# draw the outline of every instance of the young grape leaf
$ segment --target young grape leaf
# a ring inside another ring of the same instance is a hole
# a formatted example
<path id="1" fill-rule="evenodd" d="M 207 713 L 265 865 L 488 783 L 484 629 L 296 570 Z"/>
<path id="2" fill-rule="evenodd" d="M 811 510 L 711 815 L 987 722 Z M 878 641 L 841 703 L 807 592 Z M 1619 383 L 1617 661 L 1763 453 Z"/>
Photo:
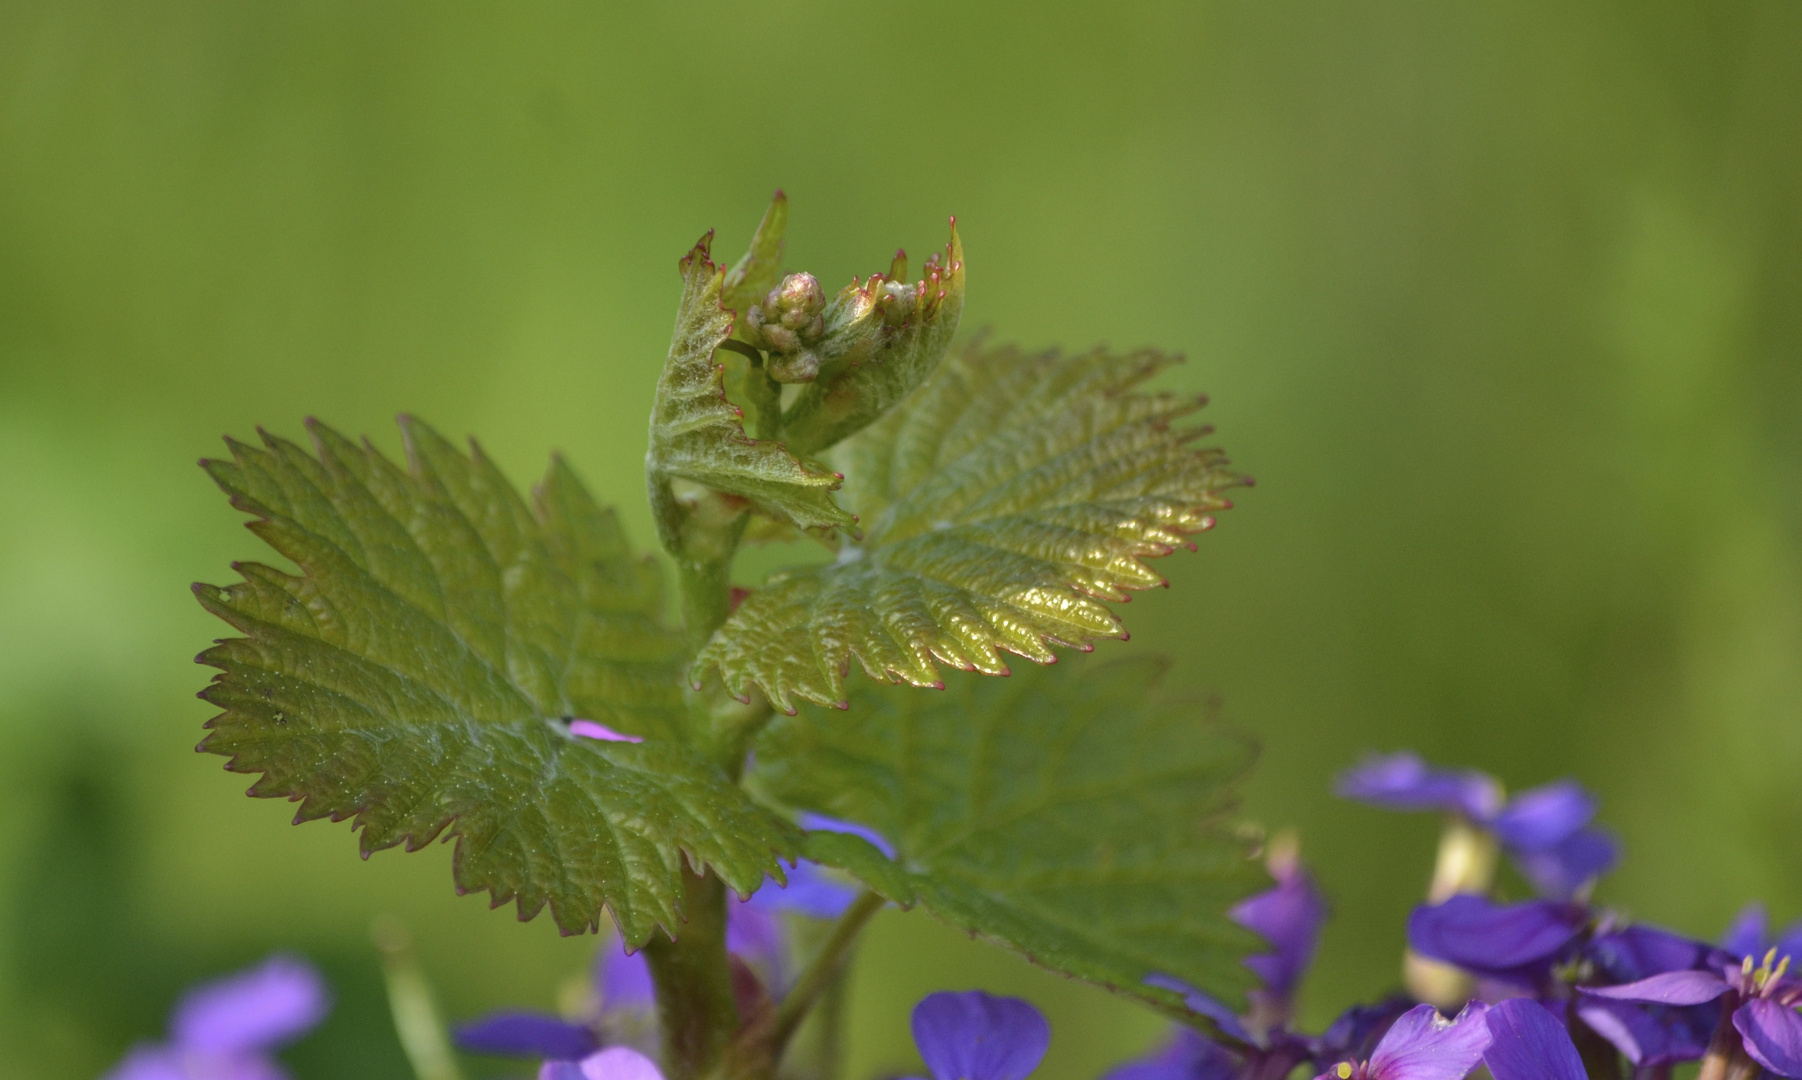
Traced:
<path id="1" fill-rule="evenodd" d="M 666 546 L 679 549 L 679 513 L 670 490 L 670 479 L 678 477 L 748 500 L 770 514 L 802 528 L 852 525 L 856 519 L 836 505 L 830 492 L 842 482 L 838 474 L 798 458 L 779 443 L 747 437 L 740 411 L 726 399 L 723 366 L 714 360 L 715 350 L 731 335 L 735 313 L 720 305 L 725 272 L 710 260 L 711 231 L 679 262 L 684 284 L 671 349 L 660 378 L 652 417 L 648 460 L 653 504 Z"/>
<path id="2" fill-rule="evenodd" d="M 259 563 L 236 564 L 244 580 L 228 587 L 194 586 L 203 606 L 247 636 L 223 640 L 197 659 L 222 671 L 200 696 L 223 709 L 198 749 L 229 756 L 228 770 L 263 774 L 249 794 L 301 801 L 296 821 L 355 817 L 364 854 L 399 845 L 415 851 L 442 834 L 456 838 L 454 869 L 458 892 L 488 890 L 495 906 L 515 898 L 523 920 L 548 905 L 565 934 L 596 928 L 604 905 L 633 946 L 659 928 L 679 933 L 682 864 L 710 868 L 741 893 L 756 888 L 794 846 L 793 830 L 753 804 L 725 773 L 685 743 L 681 636 L 662 625 L 662 586 L 655 562 L 632 557 L 613 512 L 599 508 L 558 459 L 529 507 L 477 447 L 466 457 L 422 424 L 402 418 L 407 469 L 310 421 L 316 455 L 264 433 L 262 448 L 227 440 L 234 460 L 203 463 L 258 536 L 301 569 L 299 577 Z M 642 741 L 607 741 L 571 734 L 575 718 Z"/>
<path id="3" fill-rule="evenodd" d="M 1006 674 L 1001 649 L 1047 664 L 1055 660 L 1052 643 L 1091 649 L 1094 636 L 1127 636 L 1105 601 L 1125 601 L 1130 591 L 1164 583 L 1142 560 L 1168 553 L 1214 523 L 1211 514 L 1231 506 L 1222 492 L 1248 481 L 1228 471 L 1222 452 L 1192 445 L 1208 428 L 1182 424 L 1206 399 L 1166 393 L 1134 393 L 1133 387 L 1179 359 L 1156 351 L 1023 354 L 1015 349 L 974 346 L 945 361 L 929 379 L 877 422 L 839 447 L 833 460 L 846 472 L 846 499 L 867 529 L 861 545 L 844 544 L 835 563 L 777 574 L 747 598 L 701 651 L 690 674 L 697 679 L 717 664 L 728 688 L 742 696 L 755 684 L 784 712 L 793 712 L 795 698 L 843 707 L 845 679 L 853 656 L 872 677 L 922 686 L 938 685 L 938 663 L 991 674 Z"/>
<path id="4" fill-rule="evenodd" d="M 866 284 L 847 286 L 828 309 L 826 338 L 818 348 L 823 358 L 818 378 L 805 386 L 783 418 L 783 435 L 792 449 L 801 454 L 813 454 L 866 427 L 927 378 L 942 360 L 959 325 L 965 297 L 966 279 L 963 250 L 953 221 L 944 257 L 929 258 L 922 280 L 908 284 L 905 255 L 899 253 L 888 277 L 874 273 Z"/>
<path id="5" fill-rule="evenodd" d="M 953 675 L 944 693 L 926 694 L 860 682 L 846 715 L 810 708 L 774 721 L 757 741 L 752 785 L 776 802 L 872 827 L 897 849 L 893 862 L 863 839 L 844 833 L 810 832 L 802 848 L 807 857 L 848 870 L 877 892 L 905 906 L 917 902 L 948 923 L 1009 945 L 1042 965 L 1173 1009 L 1179 996 L 1145 983 L 1146 976 L 1164 974 L 1230 999 L 1251 982 L 1240 960 L 1260 943 L 1226 914 L 1265 879 L 1225 820 L 1253 753 L 1246 741 L 1209 722 L 1196 707 L 1147 697 L 1164 668 L 1155 657 L 1103 663 L 1085 659 L 1072 671 L 1025 670 L 1005 680 Z"/>

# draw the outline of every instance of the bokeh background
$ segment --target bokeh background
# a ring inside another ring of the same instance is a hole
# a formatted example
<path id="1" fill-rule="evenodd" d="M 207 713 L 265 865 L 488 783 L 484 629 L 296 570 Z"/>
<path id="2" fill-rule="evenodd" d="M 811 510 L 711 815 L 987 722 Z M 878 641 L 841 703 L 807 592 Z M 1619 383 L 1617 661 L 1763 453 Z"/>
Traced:
<path id="1" fill-rule="evenodd" d="M 1408 747 L 1524 785 L 1571 774 L 1598 790 L 1629 857 L 1601 894 L 1633 915 L 1712 935 L 1746 897 L 1802 914 L 1802 102 L 1802 3 L 1214 0 L 1108 4 L 530 4 L 6 0 L 0 27 L 0 1077 L 91 1078 L 135 1038 L 153 1036 L 182 984 L 287 947 L 326 967 L 341 1002 L 328 1026 L 288 1055 L 302 1078 L 402 1077 L 367 928 L 378 912 L 404 918 L 452 1016 L 505 1004 L 548 1006 L 595 946 L 451 894 L 445 849 L 358 861 L 346 825 L 289 826 L 290 806 L 244 799 L 246 780 L 191 752 L 210 710 L 192 696 L 209 675 L 189 660 L 219 632 L 186 589 L 260 549 L 192 461 L 260 424 L 294 435 L 308 413 L 396 447 L 391 416 L 413 410 L 449 434 L 475 433 L 522 485 L 558 447 L 649 547 L 640 465 L 652 383 L 668 341 L 679 255 L 710 225 L 735 255 L 777 185 L 793 197 L 790 262 L 834 284 L 943 243 L 945 214 L 958 214 L 971 264 L 967 323 L 1031 345 L 1163 344 L 1191 358 L 1170 384 L 1212 391 L 1219 439 L 1260 482 L 1194 554 L 1166 563 L 1173 585 L 1131 605 L 1132 648 L 1171 653 L 1180 687 L 1219 694 L 1227 717 L 1267 746 L 1246 802 L 1254 818 L 1298 829 L 1337 910 L 1306 998 L 1312 1022 L 1395 983 L 1403 914 L 1426 880 L 1435 824 L 1335 802 L 1330 777 L 1366 750 Z M 905 1011 L 927 989 L 979 985 L 1035 998 L 1057 1030 L 1044 1080 L 1086 1080 L 1159 1033 L 1138 1010 L 911 915 L 883 914 L 855 971 L 851 1053 L 856 1078 L 914 1068 Z"/>

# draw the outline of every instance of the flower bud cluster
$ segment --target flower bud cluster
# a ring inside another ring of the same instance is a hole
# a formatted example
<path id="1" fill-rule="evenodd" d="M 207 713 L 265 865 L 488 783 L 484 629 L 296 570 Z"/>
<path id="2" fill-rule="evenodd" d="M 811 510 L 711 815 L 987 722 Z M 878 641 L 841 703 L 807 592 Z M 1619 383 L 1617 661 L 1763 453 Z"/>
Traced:
<path id="1" fill-rule="evenodd" d="M 802 272 L 789 275 L 767 295 L 762 305 L 753 305 L 746 314 L 745 335 L 750 342 L 771 352 L 768 371 L 778 382 L 809 382 L 818 375 L 820 360 L 812 348 L 826 334 L 825 314 L 826 302 L 823 290 L 813 275 Z"/>

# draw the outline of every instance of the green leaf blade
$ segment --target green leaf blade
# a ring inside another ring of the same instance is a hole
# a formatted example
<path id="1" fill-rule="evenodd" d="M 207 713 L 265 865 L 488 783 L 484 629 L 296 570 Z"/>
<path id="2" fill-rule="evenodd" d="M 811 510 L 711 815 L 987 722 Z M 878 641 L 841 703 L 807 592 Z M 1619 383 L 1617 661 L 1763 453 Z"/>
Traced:
<path id="1" fill-rule="evenodd" d="M 667 487 L 671 478 L 680 478 L 748 500 L 762 511 L 802 528 L 832 528 L 852 525 L 856 519 L 835 503 L 831 493 L 841 484 L 841 475 L 796 456 L 780 443 L 747 437 L 740 412 L 726 398 L 723 366 L 715 361 L 714 353 L 731 334 L 735 313 L 720 303 L 725 273 L 710 260 L 710 232 L 679 262 L 684 286 L 670 352 L 659 380 L 651 424 L 649 458 L 653 498 L 666 545 L 674 550 L 680 545 Z"/>
<path id="2" fill-rule="evenodd" d="M 1163 673 L 1158 660 L 1137 659 L 1103 664 L 1083 660 L 1073 672 L 1028 669 L 1004 680 L 954 676 L 943 693 L 925 694 L 860 683 L 846 715 L 809 708 L 774 722 L 757 743 L 754 784 L 777 802 L 873 827 L 897 847 L 893 862 L 856 837 L 810 832 L 802 849 L 811 858 L 847 869 L 880 894 L 905 905 L 917 902 L 949 923 L 996 940 L 1055 970 L 1170 1008 L 1180 1008 L 1178 997 L 1143 982 L 1151 974 L 1171 975 L 1229 1000 L 1251 984 L 1241 958 L 1260 947 L 1256 937 L 1229 920 L 1229 908 L 1259 888 L 1263 875 L 1229 825 L 1237 786 L 1253 756 L 1249 744 L 1205 720 L 1194 706 L 1147 700 L 1146 691 Z"/>
<path id="3" fill-rule="evenodd" d="M 1224 454 L 1194 444 L 1209 429 L 1185 423 L 1203 403 L 1197 398 L 1134 389 L 1177 358 L 1156 352 L 1025 355 L 1012 348 L 972 348 L 947 360 L 910 396 L 840 448 L 834 458 L 847 475 L 846 498 L 867 529 L 861 546 L 844 545 L 835 564 L 778 574 L 747 599 L 696 657 L 695 676 L 716 665 L 735 694 L 757 686 L 785 713 L 799 700 L 841 706 L 852 659 L 875 679 L 938 686 L 940 664 L 998 675 L 1009 671 L 1003 652 L 1050 664 L 1059 645 L 1087 651 L 1095 638 L 1126 635 L 1108 604 L 1164 580 L 1143 561 L 1171 553 L 1231 505 L 1224 492 L 1247 481 L 1228 470 Z"/>
<path id="4" fill-rule="evenodd" d="M 566 934 L 597 926 L 604 906 L 633 945 L 680 926 L 681 866 L 710 867 L 738 891 L 754 890 L 794 847 L 793 831 L 752 803 L 717 767 L 685 744 L 681 636 L 661 624 L 662 588 L 654 561 L 633 557 L 615 517 L 595 504 L 559 460 L 528 505 L 477 448 L 467 457 L 420 423 L 403 420 L 408 468 L 311 423 L 316 453 L 265 434 L 263 448 L 231 442 L 233 459 L 206 465 L 260 537 L 299 567 L 298 575 L 257 563 L 238 564 L 244 581 L 229 587 L 195 586 L 201 604 L 245 636 L 222 641 L 198 659 L 222 672 L 200 696 L 222 709 L 200 749 L 227 756 L 232 771 L 262 774 L 250 794 L 300 800 L 297 820 L 355 818 L 364 854 L 396 845 L 413 851 L 443 834 L 456 838 L 455 879 L 459 891 L 489 891 L 495 906 L 514 899 L 524 920 L 548 905 Z M 570 735 L 569 717 L 591 719 L 643 742 L 603 742 Z"/>

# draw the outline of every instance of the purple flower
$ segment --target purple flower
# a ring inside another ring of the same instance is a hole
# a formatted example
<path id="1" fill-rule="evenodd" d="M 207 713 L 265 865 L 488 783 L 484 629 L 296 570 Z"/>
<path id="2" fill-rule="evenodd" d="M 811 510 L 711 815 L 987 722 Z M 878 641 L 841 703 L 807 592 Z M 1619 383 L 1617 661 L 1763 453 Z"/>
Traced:
<path id="1" fill-rule="evenodd" d="M 1516 998 L 1505 1001 L 1491 1008 L 1485 1018 L 1492 1040 L 1484 1055 L 1484 1060 L 1495 1080 L 1588 1080 L 1580 1057 L 1564 1025 L 1541 1005 L 1529 999 Z"/>
<path id="2" fill-rule="evenodd" d="M 181 1000 L 172 1019 L 168 1043 L 138 1046 L 108 1075 L 107 1080 L 280 1080 L 288 1074 L 268 1055 L 277 1047 L 309 1031 L 325 1018 L 331 1007 L 329 991 L 315 968 L 296 956 L 276 955 L 254 968 L 196 987 Z"/>
<path id="3" fill-rule="evenodd" d="M 1786 977 L 1790 958 L 1786 956 L 1774 965 L 1776 950 L 1767 951 L 1763 963 L 1756 967 L 1748 956 L 1738 966 L 1726 965 L 1720 971 L 1700 970 L 1661 973 L 1639 981 L 1617 986 L 1580 988 L 1585 995 L 1615 1002 L 1633 1002 L 1659 1006 L 1696 1006 L 1724 998 L 1722 1013 L 1729 1016 L 1746 1054 L 1773 1073 L 1796 1080 L 1802 1080 L 1802 1017 L 1795 1009 L 1802 1000 L 1802 981 Z"/>
<path id="4" fill-rule="evenodd" d="M 1340 777 L 1335 789 L 1339 795 L 1386 808 L 1401 810 L 1430 810 L 1458 814 L 1493 834 L 1521 871 L 1542 895 L 1567 900 L 1589 881 L 1610 869 L 1618 857 L 1618 846 L 1610 835 L 1589 825 L 1598 807 L 1593 797 L 1572 780 L 1556 781 L 1504 800 L 1501 783 L 1481 772 L 1436 769 L 1409 751 L 1390 755 L 1372 755 Z"/>
<path id="5" fill-rule="evenodd" d="M 1040 1064 L 1048 1048 L 1050 1029 L 1041 1012 L 1023 1000 L 970 991 L 928 994 L 913 1010 L 912 1026 L 915 1042 L 934 1080 L 1023 1080 Z"/>
<path id="6" fill-rule="evenodd" d="M 1553 963 L 1577 943 L 1590 923 L 1590 911 L 1581 905 L 1544 900 L 1505 905 L 1474 895 L 1456 895 L 1438 905 L 1420 905 L 1409 915 L 1408 938 L 1411 947 L 1422 956 L 1448 963 L 1480 976 L 1528 986 L 1539 984 Z"/>
<path id="7" fill-rule="evenodd" d="M 641 1053 L 628 1047 L 616 1046 L 599 1051 L 576 1061 L 548 1061 L 542 1065 L 538 1074 L 538 1080 L 663 1080 L 663 1076 L 654 1062 Z"/>
<path id="8" fill-rule="evenodd" d="M 1771 948 L 1776 948 L 1778 956 L 1802 956 L 1802 921 L 1791 923 L 1774 938 L 1769 935 L 1767 914 L 1762 903 L 1752 902 L 1740 911 L 1722 939 L 1722 947 L 1737 959 L 1751 957 L 1755 960 Z"/>
<path id="9" fill-rule="evenodd" d="M 1480 1002 L 1470 1002 L 1454 1021 L 1445 1019 L 1430 1005 L 1418 1005 L 1396 1020 L 1377 1045 L 1368 1060 L 1343 1060 L 1319 1075 L 1318 1080 L 1461 1080 L 1475 1068 L 1491 1041 L 1485 1021 L 1487 1006 Z"/>

